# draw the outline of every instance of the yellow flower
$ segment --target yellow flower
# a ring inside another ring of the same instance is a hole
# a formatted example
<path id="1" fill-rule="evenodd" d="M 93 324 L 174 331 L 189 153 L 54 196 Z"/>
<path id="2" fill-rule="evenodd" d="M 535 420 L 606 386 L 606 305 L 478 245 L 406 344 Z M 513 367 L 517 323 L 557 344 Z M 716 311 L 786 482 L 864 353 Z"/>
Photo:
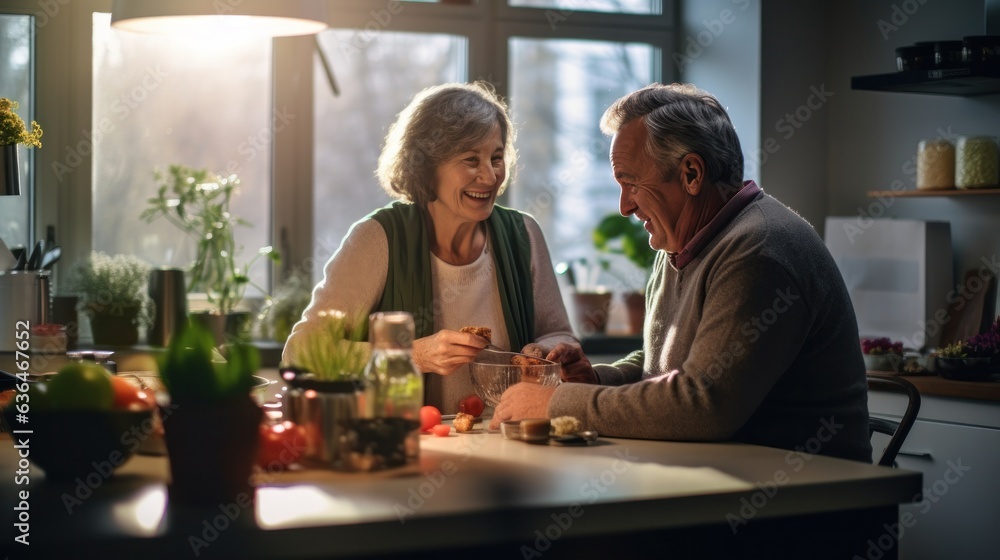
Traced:
<path id="1" fill-rule="evenodd" d="M 13 110 L 19 107 L 18 103 L 6 98 L 0 98 L 0 145 L 23 144 L 30 147 L 42 147 L 41 140 L 43 130 L 37 122 L 31 120 L 31 130 L 29 131 L 24 122 Z"/>

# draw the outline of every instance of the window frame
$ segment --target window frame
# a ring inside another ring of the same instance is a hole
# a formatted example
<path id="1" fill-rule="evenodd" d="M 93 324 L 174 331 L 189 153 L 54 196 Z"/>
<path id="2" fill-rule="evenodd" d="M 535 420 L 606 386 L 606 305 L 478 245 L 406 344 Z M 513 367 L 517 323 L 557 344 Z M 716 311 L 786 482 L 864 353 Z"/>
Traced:
<path id="1" fill-rule="evenodd" d="M 67 149 L 87 139 L 92 127 L 92 12 L 111 10 L 111 0 L 54 1 L 44 7 L 36 0 L 7 0 L 3 12 L 36 15 L 36 30 L 35 59 L 36 114 L 42 116 L 47 148 L 36 153 L 34 239 L 43 234 L 45 224 L 58 224 L 57 235 L 63 250 L 63 270 L 90 253 L 94 220 L 92 202 L 92 154 L 81 155 L 79 164 L 60 181 L 53 176 L 53 164 L 64 162 Z M 466 36 L 469 47 L 467 76 L 492 81 L 500 94 L 507 96 L 508 37 L 513 36 L 643 42 L 659 47 L 661 81 L 676 80 L 676 70 L 668 60 L 676 38 L 677 4 L 674 0 L 662 0 L 661 15 L 616 14 L 576 11 L 552 29 L 545 17 L 550 8 L 512 7 L 503 2 L 481 0 L 468 5 L 408 3 L 381 28 L 391 31 L 437 32 Z M 273 135 L 272 153 L 271 216 L 272 243 L 282 252 L 282 270 L 286 272 L 312 259 L 313 223 L 311 215 L 313 180 L 313 61 L 316 37 L 274 38 L 272 53 L 272 107 L 292 111 L 298 118 Z M 328 22 L 332 27 L 364 29 L 369 25 L 381 26 L 374 15 L 395 5 L 391 0 L 328 0 Z"/>

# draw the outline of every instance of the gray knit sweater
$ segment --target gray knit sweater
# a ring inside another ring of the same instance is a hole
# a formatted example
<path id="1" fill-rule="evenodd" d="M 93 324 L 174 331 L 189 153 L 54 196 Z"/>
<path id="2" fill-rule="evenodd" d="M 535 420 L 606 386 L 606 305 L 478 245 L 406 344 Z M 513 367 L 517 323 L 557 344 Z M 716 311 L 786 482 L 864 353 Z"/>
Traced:
<path id="1" fill-rule="evenodd" d="M 549 405 L 549 416 L 571 415 L 606 436 L 695 441 L 738 441 L 870 462 L 866 380 L 855 315 L 840 273 L 820 237 L 806 221 L 772 197 L 762 194 L 739 213 L 680 271 L 660 251 L 647 290 L 647 312 L 643 349 L 612 365 L 595 365 L 601 385 L 563 384 L 556 391 Z"/>

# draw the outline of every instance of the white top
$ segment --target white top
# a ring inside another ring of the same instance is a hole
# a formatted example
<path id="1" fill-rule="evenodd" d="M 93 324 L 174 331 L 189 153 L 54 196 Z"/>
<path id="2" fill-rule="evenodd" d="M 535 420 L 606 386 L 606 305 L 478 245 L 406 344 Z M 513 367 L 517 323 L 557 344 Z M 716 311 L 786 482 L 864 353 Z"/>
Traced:
<path id="1" fill-rule="evenodd" d="M 355 223 L 345 237 L 340 247 L 326 265 L 324 279 L 314 288 L 312 300 L 304 312 L 303 317 L 294 327 L 283 352 L 283 363 L 294 363 L 295 346 L 316 324 L 315 318 L 321 310 L 341 310 L 350 316 L 370 312 L 378 305 L 384 290 L 389 258 L 388 242 L 383 227 L 370 217 Z M 489 243 L 483 253 L 473 264 L 452 266 L 431 254 L 434 307 L 434 330 L 448 329 L 457 330 L 465 326 L 483 326 L 492 328 L 492 343 L 502 349 L 520 351 L 510 347 L 498 291 L 497 276 Z M 549 252 L 539 225 L 531 216 L 523 215 L 531 247 L 531 265 L 536 343 L 548 350 L 560 342 L 578 342 L 572 331 L 553 269 Z M 426 377 L 425 400 L 446 414 L 456 412 L 460 400 L 474 391 L 467 365 L 447 376 L 430 375 Z"/>

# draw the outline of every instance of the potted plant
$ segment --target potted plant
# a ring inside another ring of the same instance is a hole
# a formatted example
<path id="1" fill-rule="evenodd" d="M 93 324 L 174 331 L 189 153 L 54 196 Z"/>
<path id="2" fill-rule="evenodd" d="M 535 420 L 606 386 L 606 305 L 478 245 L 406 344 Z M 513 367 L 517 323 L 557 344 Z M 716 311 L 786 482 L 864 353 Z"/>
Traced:
<path id="1" fill-rule="evenodd" d="M 870 339 L 864 337 L 861 341 L 861 346 L 866 369 L 869 371 L 887 371 L 892 372 L 897 371 L 903 359 L 903 349 L 902 342 L 894 342 L 885 337 Z"/>
<path id="2" fill-rule="evenodd" d="M 953 343 L 938 350 L 936 360 L 936 369 L 941 376 L 951 379 L 973 381 L 987 379 L 996 370 L 997 362 L 1000 357 L 1000 318 L 987 331 Z"/>
<path id="3" fill-rule="evenodd" d="M 638 221 L 616 213 L 610 213 L 602 219 L 591 234 L 595 248 L 603 253 L 622 255 L 635 266 L 636 271 L 628 275 L 624 275 L 611 268 L 609 260 L 601 259 L 599 263 L 603 269 L 616 276 L 625 288 L 623 297 L 629 315 L 631 331 L 635 333 L 642 333 L 645 310 L 645 287 L 652 269 L 656 254 L 649 244 L 649 234 Z"/>
<path id="4" fill-rule="evenodd" d="M 295 323 L 299 321 L 303 312 L 311 300 L 312 286 L 304 272 L 292 275 L 278 288 L 273 296 L 266 301 L 258 317 L 258 331 L 262 338 L 283 343 L 287 340 Z"/>
<path id="5" fill-rule="evenodd" d="M 23 121 L 13 110 L 19 107 L 18 103 L 7 98 L 0 98 L 0 181 L 4 182 L 0 194 L 11 195 L 20 195 L 20 176 L 19 171 L 17 145 L 22 144 L 28 147 L 41 147 L 41 138 L 43 131 L 36 121 L 31 121 L 30 131 Z"/>
<path id="6" fill-rule="evenodd" d="M 135 345 L 138 341 L 138 328 L 151 324 L 150 305 L 147 288 L 150 265 L 138 257 L 120 254 L 111 256 L 101 252 L 92 252 L 89 257 L 77 264 L 71 271 L 67 279 L 66 286 L 69 292 L 77 294 L 81 311 L 89 317 L 94 341 L 98 345 Z"/>
<path id="7" fill-rule="evenodd" d="M 213 332 L 219 344 L 228 335 L 243 339 L 247 338 L 250 325 L 250 312 L 237 310 L 248 284 L 262 289 L 251 281 L 248 272 L 257 260 L 265 256 L 274 261 L 279 261 L 278 254 L 269 246 L 261 248 L 250 260 L 241 266 L 237 265 L 237 256 L 241 249 L 236 242 L 235 227 L 250 225 L 230 211 L 231 200 L 241 182 L 235 173 L 225 177 L 202 169 L 195 169 L 182 165 L 171 165 L 165 175 L 158 170 L 153 174 L 159 184 L 156 196 L 148 199 L 148 207 L 139 217 L 149 223 L 161 217 L 176 227 L 196 243 L 195 259 L 188 272 L 188 293 L 204 292 L 213 309 L 207 314 L 191 313 L 192 319 L 203 323 Z"/>
<path id="8" fill-rule="evenodd" d="M 160 375 L 169 395 L 169 405 L 161 410 L 172 481 L 170 488 L 171 499 L 188 504 L 218 505 L 226 503 L 247 506 L 253 502 L 252 470 L 259 443 L 259 430 L 264 412 L 251 395 L 255 373 L 259 365 L 259 354 L 251 345 L 240 343 L 227 346 L 228 355 L 224 357 L 215 349 L 214 337 L 198 325 L 192 323 L 171 340 L 160 362 Z"/>
<path id="9" fill-rule="evenodd" d="M 364 390 L 363 373 L 370 354 L 370 345 L 364 342 L 367 328 L 366 318 L 362 316 L 350 318 L 340 311 L 321 311 L 316 318 L 319 325 L 302 336 L 295 339 L 295 346 L 290 349 L 296 363 L 282 366 L 282 376 L 290 386 L 283 403 L 283 417 L 303 427 L 306 441 L 306 448 L 302 459 L 304 463 L 339 470 L 367 470 L 364 455 L 356 447 L 358 440 L 354 425 L 360 418 L 367 399 Z"/>

